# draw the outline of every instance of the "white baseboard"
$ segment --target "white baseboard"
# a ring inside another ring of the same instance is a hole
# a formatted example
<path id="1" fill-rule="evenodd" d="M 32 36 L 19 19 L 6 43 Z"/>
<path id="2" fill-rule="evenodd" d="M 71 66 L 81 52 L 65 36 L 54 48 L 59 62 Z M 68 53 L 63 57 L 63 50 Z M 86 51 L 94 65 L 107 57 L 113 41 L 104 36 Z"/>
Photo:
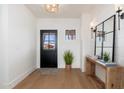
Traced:
<path id="1" fill-rule="evenodd" d="M 37 69 L 35 68 L 37 67 L 33 67 L 24 73 L 20 75 L 16 78 L 7 84 L 7 88 L 11 88 L 9 89 L 13 88 L 19 83 L 23 80 L 30 74 Z"/>

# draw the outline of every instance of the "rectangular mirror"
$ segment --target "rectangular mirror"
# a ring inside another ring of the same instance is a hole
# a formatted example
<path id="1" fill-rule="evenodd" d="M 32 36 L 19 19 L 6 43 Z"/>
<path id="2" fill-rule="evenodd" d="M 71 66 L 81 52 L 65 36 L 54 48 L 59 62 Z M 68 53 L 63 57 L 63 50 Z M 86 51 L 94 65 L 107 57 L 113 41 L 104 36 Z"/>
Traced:
<path id="1" fill-rule="evenodd" d="M 112 16 L 101 23 L 100 24 L 96 26 L 95 39 L 95 54 L 94 52 L 95 56 L 97 56 L 101 59 L 103 59 L 103 56 L 105 52 L 109 54 L 110 56 L 110 61 L 114 62 L 114 55 L 115 41 L 115 15 Z"/>

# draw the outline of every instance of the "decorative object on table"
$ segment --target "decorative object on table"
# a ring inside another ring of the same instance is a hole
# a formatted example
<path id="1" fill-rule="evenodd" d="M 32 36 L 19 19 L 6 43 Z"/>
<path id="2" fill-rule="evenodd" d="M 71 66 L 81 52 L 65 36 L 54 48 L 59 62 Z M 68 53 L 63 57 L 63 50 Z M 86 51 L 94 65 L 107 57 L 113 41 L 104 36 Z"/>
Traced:
<path id="1" fill-rule="evenodd" d="M 65 39 L 68 40 L 76 40 L 76 30 L 74 29 L 70 30 L 65 30 Z"/>
<path id="2" fill-rule="evenodd" d="M 64 57 L 63 55 L 66 66 L 67 71 L 68 70 L 71 70 L 71 66 L 73 62 L 74 57 L 72 52 L 69 50 L 68 50 L 64 52 Z"/>
<path id="3" fill-rule="evenodd" d="M 107 62 L 110 60 L 110 54 L 106 52 L 104 52 L 103 57 L 104 61 Z"/>

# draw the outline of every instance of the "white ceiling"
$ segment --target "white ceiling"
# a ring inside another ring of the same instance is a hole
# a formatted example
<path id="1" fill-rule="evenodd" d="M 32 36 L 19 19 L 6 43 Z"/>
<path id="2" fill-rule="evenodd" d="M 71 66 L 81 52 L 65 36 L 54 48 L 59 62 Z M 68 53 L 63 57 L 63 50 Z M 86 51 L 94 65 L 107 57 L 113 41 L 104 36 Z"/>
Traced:
<path id="1" fill-rule="evenodd" d="M 79 18 L 80 17 L 82 13 L 86 13 L 90 11 L 92 8 L 93 10 L 94 5 L 88 4 L 60 4 L 59 7 L 59 11 L 56 13 L 48 13 L 45 9 L 44 4 L 29 4 L 25 6 L 27 7 L 27 8 L 32 11 L 32 12 L 36 17 L 41 18 Z"/>

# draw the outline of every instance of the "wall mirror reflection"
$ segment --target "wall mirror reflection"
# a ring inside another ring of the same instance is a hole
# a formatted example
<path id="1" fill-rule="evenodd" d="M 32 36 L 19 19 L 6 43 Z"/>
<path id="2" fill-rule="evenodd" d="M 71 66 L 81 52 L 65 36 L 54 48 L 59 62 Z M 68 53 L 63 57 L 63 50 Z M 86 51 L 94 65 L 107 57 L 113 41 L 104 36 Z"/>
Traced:
<path id="1" fill-rule="evenodd" d="M 114 55 L 115 51 L 114 53 L 115 45 L 115 15 L 112 16 L 96 26 L 95 39 L 95 57 L 96 55 L 99 59 L 103 59 L 103 58 L 105 54 L 105 53 L 109 54 L 109 60 L 112 62 L 114 62 Z"/>

